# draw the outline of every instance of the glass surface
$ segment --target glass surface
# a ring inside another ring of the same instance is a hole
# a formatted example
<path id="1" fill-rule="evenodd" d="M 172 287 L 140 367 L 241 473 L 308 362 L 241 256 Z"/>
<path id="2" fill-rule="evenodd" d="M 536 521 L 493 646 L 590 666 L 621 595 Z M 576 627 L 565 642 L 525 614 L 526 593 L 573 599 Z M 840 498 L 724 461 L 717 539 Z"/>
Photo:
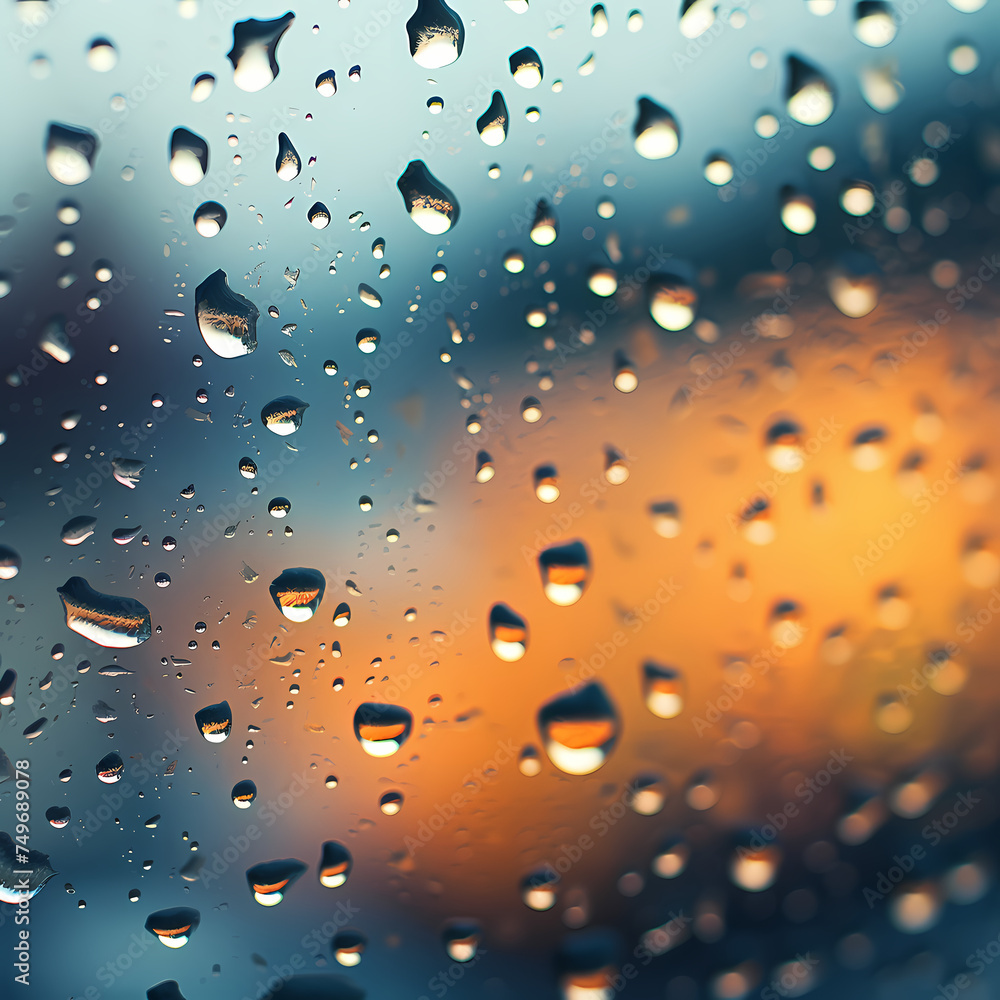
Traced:
<path id="1" fill-rule="evenodd" d="M 287 8 L 239 0 L 2 0 L 0 78 L 7 142 L 0 163 L 0 569 L 7 605 L 0 626 L 0 832 L 0 995 L 84 998 L 444 997 L 701 1000 L 812 996 L 981 1000 L 1000 991 L 997 887 L 1000 325 L 1000 0 L 674 0 L 642 7 L 554 0 L 329 0 Z"/>

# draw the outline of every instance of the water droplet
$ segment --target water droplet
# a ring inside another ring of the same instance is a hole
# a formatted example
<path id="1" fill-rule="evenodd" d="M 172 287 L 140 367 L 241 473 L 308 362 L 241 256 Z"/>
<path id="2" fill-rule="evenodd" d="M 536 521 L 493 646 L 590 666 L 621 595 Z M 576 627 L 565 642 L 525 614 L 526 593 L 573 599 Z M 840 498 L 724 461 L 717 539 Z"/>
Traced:
<path id="1" fill-rule="evenodd" d="M 480 926 L 472 920 L 454 920 L 447 923 L 442 933 L 442 940 L 446 951 L 451 961 L 463 963 L 471 961 L 476 956 L 482 933 Z"/>
<path id="2" fill-rule="evenodd" d="M 561 545 L 551 547 L 539 553 L 538 560 L 545 595 L 552 603 L 561 606 L 569 606 L 579 601 L 589 583 L 590 575 L 589 555 L 583 542 L 575 541 Z"/>
<path id="3" fill-rule="evenodd" d="M 156 911 L 148 916 L 144 926 L 146 931 L 158 938 L 161 943 L 172 949 L 177 949 L 186 945 L 200 923 L 200 912 L 187 906 Z"/>
<path id="4" fill-rule="evenodd" d="M 832 86 L 818 69 L 798 58 L 790 55 L 787 60 L 787 109 L 790 116 L 802 125 L 818 125 L 826 121 L 834 110 L 836 97 Z"/>
<path id="5" fill-rule="evenodd" d="M 66 544 L 74 546 L 82 543 L 93 534 L 97 524 L 97 519 L 91 516 L 82 515 L 72 519 L 64 524 L 61 530 L 61 540 Z"/>
<path id="6" fill-rule="evenodd" d="M 91 588 L 85 579 L 76 576 L 71 578 L 57 591 L 63 603 L 67 628 L 102 646 L 112 648 L 125 648 L 138 645 L 150 638 L 152 631 L 151 617 L 147 608 L 135 599 L 103 594 Z"/>
<path id="7" fill-rule="evenodd" d="M 307 869 L 307 865 L 296 859 L 280 859 L 254 865 L 247 869 L 246 874 L 247 883 L 256 901 L 260 904 L 268 907 L 276 905 L 282 901 L 284 894 L 301 876 Z"/>
<path id="8" fill-rule="evenodd" d="M 483 484 L 489 482 L 495 475 L 495 469 L 492 458 L 486 451 L 478 451 L 476 458 L 476 479 L 478 483 Z"/>
<path id="9" fill-rule="evenodd" d="M 891 5 L 883 0 L 859 0 L 855 8 L 855 21 L 853 29 L 855 37 L 866 45 L 877 48 L 887 46 L 896 35 L 897 27 Z"/>
<path id="10" fill-rule="evenodd" d="M 698 299 L 696 293 L 689 283 L 674 274 L 652 275 L 647 283 L 650 315 L 661 328 L 670 331 L 679 331 L 685 329 L 693 322 Z"/>
<path id="11" fill-rule="evenodd" d="M 802 442 L 802 429 L 794 421 L 783 419 L 774 422 L 768 429 L 765 435 L 764 448 L 765 459 L 770 467 L 778 472 L 793 473 L 801 470 L 805 461 L 805 453 Z"/>
<path id="12" fill-rule="evenodd" d="M 275 605 L 287 619 L 296 622 L 303 622 L 312 618 L 321 603 L 325 589 L 325 579 L 322 573 L 315 569 L 298 567 L 284 570 L 270 585 L 270 593 Z"/>
<path id="13" fill-rule="evenodd" d="M 239 357 L 253 352 L 257 347 L 256 328 L 259 311 L 252 301 L 230 288 L 225 270 L 218 269 L 197 286 L 195 294 L 197 319 L 199 330 L 207 346 L 219 357 L 228 358 Z"/>
<path id="14" fill-rule="evenodd" d="M 193 219 L 196 230 L 201 236 L 208 238 L 216 236 L 223 228 L 227 220 L 227 211 L 219 202 L 209 201 L 199 206 L 195 211 Z"/>
<path id="15" fill-rule="evenodd" d="M 210 705 L 196 712 L 194 718 L 199 730 L 207 742 L 214 743 L 224 742 L 230 735 L 232 727 L 232 713 L 228 701 L 223 701 L 218 704 Z"/>
<path id="16" fill-rule="evenodd" d="M 457 13 L 442 0 L 418 0 L 416 10 L 406 24 L 411 56 L 418 65 L 426 69 L 438 69 L 453 63 L 461 56 L 465 34 L 463 22 Z"/>
<path id="17" fill-rule="evenodd" d="M 790 188 L 785 188 L 782 193 L 781 219 L 782 223 L 789 231 L 798 235 L 803 235 L 812 232 L 816 224 L 816 215 L 813 199 L 807 195 Z"/>
<path id="18" fill-rule="evenodd" d="M 635 149 L 643 158 L 655 160 L 672 156 L 678 151 L 680 139 L 679 126 L 669 111 L 650 99 L 642 96 L 638 101 L 638 113 L 633 128 Z"/>
<path id="19" fill-rule="evenodd" d="M 492 606 L 489 617 L 489 633 L 491 648 L 495 655 L 504 662 L 514 662 L 525 656 L 528 640 L 528 629 L 526 621 L 506 604 L 499 602 Z"/>
<path id="20" fill-rule="evenodd" d="M 331 944 L 335 960 L 341 965 L 347 967 L 353 967 L 360 964 L 367 942 L 366 936 L 355 930 L 347 929 L 338 932 L 334 935 Z"/>
<path id="21" fill-rule="evenodd" d="M 85 181 L 91 176 L 93 165 L 99 146 L 98 136 L 87 128 L 51 122 L 49 125 L 46 143 L 46 167 L 51 176 L 60 183 L 69 186 L 77 185 Z"/>
<path id="22" fill-rule="evenodd" d="M 768 845 L 758 849 L 741 844 L 735 851 L 730 861 L 729 870 L 730 877 L 735 885 L 748 892 L 761 892 L 771 887 L 777 877 L 782 854 L 774 845 Z"/>
<path id="23" fill-rule="evenodd" d="M 538 911 L 545 911 L 550 909 L 556 904 L 559 876 L 551 867 L 551 865 L 527 875 L 521 883 L 521 891 L 522 899 L 529 908 Z"/>
<path id="24" fill-rule="evenodd" d="M 348 879 L 353 863 L 352 856 L 345 846 L 335 841 L 328 841 L 323 843 L 319 871 L 319 881 L 324 887 L 335 888 L 344 884 Z M 327 786 L 330 787 L 328 778 Z M 337 784 L 334 778 L 334 786 Z"/>
<path id="25" fill-rule="evenodd" d="M 124 764 L 120 755 L 116 752 L 110 752 L 101 759 L 96 766 L 96 773 L 99 780 L 104 783 L 116 783 L 121 779 L 124 773 Z"/>
<path id="26" fill-rule="evenodd" d="M 532 47 L 526 47 L 514 53 L 509 58 L 510 71 L 516 83 L 527 89 L 532 89 L 538 86 L 543 78 L 543 69 L 541 60 L 537 52 Z"/>
<path id="27" fill-rule="evenodd" d="M 246 809 L 250 808 L 257 795 L 257 788 L 253 781 L 247 779 L 239 782 L 233 787 L 231 794 L 232 800 L 235 806 L 240 809 Z"/>
<path id="28" fill-rule="evenodd" d="M 397 815 L 403 805 L 403 795 L 397 791 L 389 791 L 380 796 L 379 805 L 381 811 L 384 815 L 391 816 Z"/>
<path id="29" fill-rule="evenodd" d="M 620 351 L 616 351 L 614 359 L 613 384 L 616 389 L 623 393 L 631 393 L 637 388 L 639 381 L 631 361 Z"/>
<path id="30" fill-rule="evenodd" d="M 56 829 L 62 829 L 66 827 L 70 821 L 71 817 L 71 810 L 67 807 L 53 806 L 46 810 L 45 816 L 50 825 Z"/>
<path id="31" fill-rule="evenodd" d="M 432 175 L 422 160 L 412 160 L 396 183 L 408 212 L 413 221 L 428 234 L 440 235 L 448 231 L 458 222 L 459 206 L 454 194 Z"/>
<path id="32" fill-rule="evenodd" d="M 374 757 L 387 757 L 396 753 L 408 739 L 412 726 L 412 715 L 404 708 L 388 704 L 364 703 L 356 710 L 354 718 L 354 729 L 355 735 L 365 752 Z"/>
<path id="33" fill-rule="evenodd" d="M 235 23 L 233 29 L 233 45 L 227 56 L 234 68 L 233 80 L 236 86 L 245 92 L 254 93 L 269 85 L 280 72 L 276 57 L 276 49 L 281 38 L 294 21 L 294 14 L 288 11 L 283 17 L 271 20 L 250 19 Z"/>
<path id="34" fill-rule="evenodd" d="M 268 512 L 272 517 L 281 518 L 287 516 L 291 509 L 291 503 L 287 498 L 281 497 L 276 497 L 269 501 L 268 506 Z"/>
<path id="35" fill-rule="evenodd" d="M 294 433 L 301 427 L 304 412 L 310 405 L 293 396 L 282 396 L 271 401 L 261 409 L 261 421 L 267 429 L 280 436 L 288 436 Z"/>
<path id="36" fill-rule="evenodd" d="M 209 73 L 203 73 L 196 77 L 192 83 L 191 96 L 191 100 L 196 103 L 201 103 L 207 100 L 214 91 L 216 82 L 215 76 Z"/>
<path id="37" fill-rule="evenodd" d="M 529 234 L 532 241 L 539 246 L 548 246 L 555 242 L 558 235 L 558 223 L 554 211 L 546 200 L 542 199 L 537 204 L 534 219 Z"/>
<path id="38" fill-rule="evenodd" d="M 337 92 L 335 72 L 332 68 L 319 74 L 316 79 L 315 84 L 316 89 L 320 96 L 325 97 L 333 97 Z"/>
<path id="39" fill-rule="evenodd" d="M 679 715 L 684 706 L 684 697 L 683 678 L 679 671 L 673 668 L 660 666 L 648 661 L 642 668 L 642 681 L 643 695 L 646 706 L 652 714 L 662 719 L 672 719 Z"/>
<path id="40" fill-rule="evenodd" d="M 203 179 L 208 170 L 209 150 L 206 140 L 200 136 L 184 128 L 176 128 L 171 136 L 169 170 L 174 179 L 186 186 L 193 186 Z"/>
<path id="41" fill-rule="evenodd" d="M 576 691 L 558 695 L 542 706 L 538 714 L 538 727 L 546 753 L 556 767 L 568 774 L 581 775 L 592 773 L 605 763 L 619 735 L 619 724 L 614 707 L 599 682 L 592 682 Z"/>
<path id="42" fill-rule="evenodd" d="M 718 186 L 724 186 L 732 180 L 734 173 L 732 164 L 726 156 L 720 153 L 714 153 L 707 158 L 703 176 L 712 184 Z"/>
<path id="43" fill-rule="evenodd" d="M 508 272 L 516 274 L 524 271 L 525 263 L 523 255 L 520 251 L 512 250 L 504 254 L 503 265 Z"/>
<path id="44" fill-rule="evenodd" d="M 493 94 L 490 106 L 477 120 L 477 129 L 483 142 L 489 146 L 498 146 L 504 142 L 507 136 L 509 120 L 508 110 L 501 92 L 497 90 Z"/>
<path id="45" fill-rule="evenodd" d="M 290 139 L 285 132 L 280 132 L 278 139 L 278 151 L 275 164 L 277 176 L 284 181 L 294 180 L 299 174 L 301 170 L 301 160 Z"/>
<path id="46" fill-rule="evenodd" d="M 560 494 L 556 468 L 550 465 L 545 465 L 536 468 L 533 475 L 535 495 L 542 503 L 551 503 L 557 500 Z"/>
<path id="47" fill-rule="evenodd" d="M 617 291 L 618 284 L 617 273 L 614 268 L 595 266 L 590 271 L 588 278 L 588 286 L 591 292 L 601 297 L 609 297 Z"/>
<path id="48" fill-rule="evenodd" d="M 307 210 L 307 219 L 314 228 L 321 230 L 326 228 L 330 225 L 331 218 L 329 210 L 324 203 L 317 201 Z"/>

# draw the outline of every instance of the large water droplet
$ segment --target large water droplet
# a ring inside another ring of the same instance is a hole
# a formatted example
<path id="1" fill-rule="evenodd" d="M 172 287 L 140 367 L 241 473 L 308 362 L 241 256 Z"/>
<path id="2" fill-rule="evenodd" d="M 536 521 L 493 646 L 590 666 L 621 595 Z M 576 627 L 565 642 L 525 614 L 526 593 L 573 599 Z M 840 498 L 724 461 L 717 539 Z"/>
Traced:
<path id="1" fill-rule="evenodd" d="M 540 199 L 536 206 L 535 214 L 529 234 L 531 241 L 540 246 L 549 246 L 555 241 L 558 235 L 558 223 L 553 209 L 545 199 Z"/>
<path id="2" fill-rule="evenodd" d="M 91 588 L 84 578 L 75 576 L 70 578 L 57 592 L 63 602 L 67 627 L 86 638 L 102 646 L 112 648 L 125 648 L 135 646 L 150 638 L 152 630 L 150 611 L 135 599 L 103 594 Z"/>
<path id="3" fill-rule="evenodd" d="M 227 219 L 226 209 L 216 201 L 207 201 L 198 207 L 194 214 L 193 219 L 196 230 L 201 236 L 208 238 L 216 236 L 223 228 Z"/>
<path id="4" fill-rule="evenodd" d="M 449 958 L 456 962 L 467 962 L 475 958 L 482 934 L 479 924 L 474 921 L 465 919 L 457 919 L 448 922 L 442 933 L 442 940 Z"/>
<path id="5" fill-rule="evenodd" d="M 267 429 L 280 436 L 288 436 L 296 432 L 301 426 L 305 409 L 310 405 L 293 396 L 282 396 L 271 401 L 261 409 L 261 421 Z"/>
<path id="6" fill-rule="evenodd" d="M 77 185 L 85 181 L 91 176 L 93 165 L 99 146 L 98 135 L 86 128 L 52 122 L 49 126 L 46 144 L 46 166 L 51 176 L 60 183 L 69 186 Z"/>
<path id="7" fill-rule="evenodd" d="M 283 615 L 291 621 L 302 622 L 309 620 L 315 613 L 321 603 L 325 588 L 325 579 L 322 573 L 315 569 L 298 567 L 284 570 L 270 585 L 270 593 L 273 601 Z"/>
<path id="8" fill-rule="evenodd" d="M 294 14 L 288 11 L 283 17 L 272 20 L 250 19 L 236 23 L 233 28 L 233 47 L 227 55 L 234 68 L 234 83 L 241 90 L 252 93 L 259 91 L 271 83 L 280 72 L 276 57 L 277 44 L 294 20 Z"/>
<path id="9" fill-rule="evenodd" d="M 225 271 L 218 269 L 197 286 L 195 294 L 197 319 L 199 330 L 207 346 L 218 356 L 225 358 L 233 358 L 252 353 L 257 347 L 256 327 L 259 311 L 253 302 L 230 288 Z"/>
<path id="10" fill-rule="evenodd" d="M 195 713 L 195 721 L 201 733 L 206 741 L 212 743 L 222 743 L 229 737 L 232 727 L 232 712 L 228 701 L 223 701 L 217 704 L 207 706 Z"/>
<path id="11" fill-rule="evenodd" d="M 642 685 L 645 704 L 651 713 L 659 718 L 670 719 L 679 715 L 683 708 L 683 679 L 679 671 L 650 662 L 643 666 Z"/>
<path id="12" fill-rule="evenodd" d="M 592 773 L 604 764 L 618 737 L 619 724 L 615 710 L 600 683 L 592 682 L 578 690 L 567 694 L 558 695 L 541 707 L 538 714 L 538 726 L 546 753 L 554 765 L 566 773 L 580 775 Z"/>
<path id="13" fill-rule="evenodd" d="M 257 788 L 253 781 L 247 779 L 239 782 L 233 787 L 231 794 L 232 800 L 235 806 L 240 809 L 246 809 L 250 808 L 257 795 Z"/>
<path id="14" fill-rule="evenodd" d="M 789 56 L 787 62 L 787 109 L 790 117 L 804 125 L 819 125 L 828 119 L 834 110 L 836 97 L 832 86 L 817 68 L 794 56 Z"/>
<path id="15" fill-rule="evenodd" d="M 124 764 L 120 755 L 116 752 L 110 752 L 101 759 L 96 766 L 96 773 L 99 780 L 104 783 L 115 783 L 119 781 L 123 775 L 124 771 Z"/>
<path id="16" fill-rule="evenodd" d="M 460 16 L 442 0 L 418 0 L 417 8 L 406 24 L 411 56 L 417 64 L 426 69 L 437 69 L 454 63 L 461 55 L 464 43 L 464 26 Z"/>
<path id="17" fill-rule="evenodd" d="M 527 89 L 532 89 L 538 86 L 543 78 L 543 68 L 541 60 L 537 52 L 532 47 L 526 47 L 514 53 L 509 58 L 510 71 L 516 83 Z"/>
<path id="18" fill-rule="evenodd" d="M 698 299 L 697 294 L 688 282 L 678 276 L 666 274 L 652 276 L 647 283 L 650 313 L 655 322 L 662 328 L 669 331 L 679 331 L 685 329 L 693 322 Z"/>
<path id="19" fill-rule="evenodd" d="M 489 618 L 489 632 L 492 651 L 500 659 L 506 662 L 514 662 L 522 658 L 526 651 L 528 636 L 527 622 L 506 604 L 498 602 L 491 607 Z"/>
<path id="20" fill-rule="evenodd" d="M 364 703 L 356 710 L 354 718 L 354 733 L 365 752 L 374 757 L 387 757 L 397 752 L 409 737 L 412 726 L 412 715 L 406 709 L 394 705 L 374 703 Z"/>
<path id="21" fill-rule="evenodd" d="M 861 0 L 856 4 L 854 31 L 855 37 L 870 47 L 883 47 L 892 41 L 896 34 L 897 28 L 893 10 L 889 4 L 883 0 Z"/>
<path id="22" fill-rule="evenodd" d="M 246 875 L 247 882 L 256 901 L 264 906 L 274 906 L 282 901 L 284 893 L 307 869 L 307 865 L 296 859 L 280 859 L 254 865 L 247 870 Z"/>
<path id="23" fill-rule="evenodd" d="M 278 151 L 275 166 L 277 176 L 284 181 L 290 181 L 296 178 L 301 170 L 301 160 L 286 132 L 280 132 L 278 139 Z"/>
<path id="24" fill-rule="evenodd" d="M 180 183 L 186 186 L 193 186 L 203 179 L 208 169 L 209 148 L 206 140 L 185 128 L 176 128 L 171 136 L 169 169 L 172 176 Z"/>
<path id="25" fill-rule="evenodd" d="M 432 235 L 440 235 L 448 231 L 457 223 L 459 215 L 459 205 L 453 193 L 432 175 L 422 160 L 412 160 L 396 183 L 403 198 L 406 209 L 412 220 L 424 231 Z"/>
<path id="26" fill-rule="evenodd" d="M 322 846 L 321 860 L 319 866 L 319 881 L 324 887 L 335 888 L 344 884 L 348 879 L 353 863 L 352 856 L 345 846 L 335 841 L 327 841 Z"/>
<path id="27" fill-rule="evenodd" d="M 679 126 L 670 111 L 645 96 L 638 99 L 638 113 L 633 128 L 635 149 L 643 157 L 649 159 L 659 159 L 673 156 L 678 151 L 680 138 Z"/>
<path id="28" fill-rule="evenodd" d="M 156 936 L 161 943 L 170 948 L 177 949 L 187 944 L 200 922 L 200 912 L 187 906 L 156 911 L 149 915 L 144 925 L 147 932 Z"/>
<path id="29" fill-rule="evenodd" d="M 90 516 L 82 515 L 71 519 L 63 525 L 60 538 L 65 544 L 74 546 L 82 543 L 93 534 L 97 524 L 97 518 Z"/>
<path id="30" fill-rule="evenodd" d="M 497 146 L 503 143 L 507 136 L 509 121 L 509 116 L 507 107 L 501 92 L 497 90 L 493 94 L 490 106 L 477 120 L 477 129 L 483 142 L 489 146 Z"/>
<path id="31" fill-rule="evenodd" d="M 590 566 L 589 555 L 583 542 L 575 541 L 562 545 L 550 547 L 539 554 L 538 560 L 545 595 L 553 603 L 559 606 L 569 606 L 579 601 L 588 585 L 590 576 Z"/>

